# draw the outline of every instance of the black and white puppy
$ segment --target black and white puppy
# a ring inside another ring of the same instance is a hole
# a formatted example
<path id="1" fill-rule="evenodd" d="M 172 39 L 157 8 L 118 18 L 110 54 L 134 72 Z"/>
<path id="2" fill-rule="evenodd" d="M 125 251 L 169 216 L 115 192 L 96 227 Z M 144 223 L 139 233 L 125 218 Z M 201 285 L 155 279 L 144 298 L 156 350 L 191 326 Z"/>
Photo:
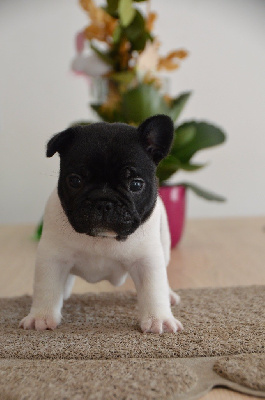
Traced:
<path id="1" fill-rule="evenodd" d="M 174 127 L 171 119 L 164 115 L 157 115 L 146 120 L 137 128 L 121 123 L 99 123 L 72 127 L 52 137 L 47 146 L 47 156 L 52 157 L 57 151 L 60 156 L 60 173 L 58 187 L 52 193 L 45 208 L 43 231 L 37 252 L 34 286 L 33 301 L 30 313 L 19 324 L 25 329 L 55 329 L 60 322 L 63 303 L 70 295 L 76 274 L 91 283 L 106 280 L 117 286 L 123 284 L 128 274 L 132 277 L 136 287 L 140 314 L 141 331 L 154 333 L 175 332 L 182 329 L 182 325 L 172 314 L 170 305 L 178 303 L 180 297 L 169 288 L 166 269 L 170 256 L 170 239 L 166 214 L 163 204 L 157 193 L 156 165 L 168 154 L 172 142 Z"/>

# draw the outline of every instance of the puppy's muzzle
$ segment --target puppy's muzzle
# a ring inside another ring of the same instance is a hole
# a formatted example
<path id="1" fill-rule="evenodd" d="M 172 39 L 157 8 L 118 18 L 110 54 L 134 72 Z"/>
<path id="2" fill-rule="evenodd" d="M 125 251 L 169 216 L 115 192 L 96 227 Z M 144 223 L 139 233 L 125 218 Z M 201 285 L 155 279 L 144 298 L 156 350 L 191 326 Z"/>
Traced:
<path id="1" fill-rule="evenodd" d="M 96 210 L 102 215 L 104 216 L 108 214 L 111 214 L 113 211 L 114 206 L 113 202 L 109 201 L 100 200 L 102 201 L 98 201 L 95 205 Z"/>
<path id="2" fill-rule="evenodd" d="M 129 229 L 133 223 L 133 219 L 131 213 L 122 205 L 109 199 L 102 199 L 92 200 L 94 201 L 88 200 L 86 202 L 86 206 L 82 209 L 82 213 L 85 221 L 89 221 L 93 222 L 94 228 L 108 228 L 114 230 L 125 230 Z"/>

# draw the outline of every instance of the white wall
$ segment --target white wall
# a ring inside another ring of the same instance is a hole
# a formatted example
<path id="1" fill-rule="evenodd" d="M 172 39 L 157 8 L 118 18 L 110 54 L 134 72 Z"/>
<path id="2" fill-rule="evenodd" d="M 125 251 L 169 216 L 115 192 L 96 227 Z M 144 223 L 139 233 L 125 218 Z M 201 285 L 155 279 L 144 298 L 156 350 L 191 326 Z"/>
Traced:
<path id="1" fill-rule="evenodd" d="M 226 196 L 229 200 L 224 204 L 210 203 L 189 195 L 188 216 L 193 217 L 264 215 L 265 193 L 264 177 L 265 165 L 265 23 L 265 2 L 261 0 L 152 0 L 152 8 L 159 13 L 156 30 L 162 43 L 162 52 L 179 47 L 187 48 L 190 52 L 189 58 L 183 62 L 181 69 L 172 74 L 172 94 L 192 89 L 193 96 L 182 116 L 182 120 L 194 118 L 199 120 L 206 119 L 222 126 L 228 134 L 228 142 L 224 146 L 203 152 L 196 157 L 196 161 L 209 161 L 210 165 L 199 172 L 191 174 L 179 174 L 178 180 L 187 179 Z M 89 117 L 88 104 L 88 90 L 86 81 L 71 74 L 69 66 L 74 53 L 74 34 L 86 24 L 86 16 L 79 7 L 77 0 L 1 0 L 0 5 L 0 221 L 9 223 L 35 222 L 41 217 L 46 199 L 56 182 L 59 158 L 45 159 L 45 144 L 52 134 L 64 129 L 71 122 Z"/>

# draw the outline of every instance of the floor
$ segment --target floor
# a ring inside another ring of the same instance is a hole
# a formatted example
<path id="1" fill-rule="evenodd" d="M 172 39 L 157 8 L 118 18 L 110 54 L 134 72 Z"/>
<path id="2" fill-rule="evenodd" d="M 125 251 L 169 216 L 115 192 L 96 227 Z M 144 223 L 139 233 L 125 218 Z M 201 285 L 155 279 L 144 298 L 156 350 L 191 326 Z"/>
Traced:
<path id="1" fill-rule="evenodd" d="M 229 218 L 225 219 L 189 220 L 186 225 L 182 242 L 172 251 L 171 260 L 168 270 L 169 281 L 172 289 L 183 288 L 233 286 L 244 285 L 265 284 L 265 217 L 252 217 L 250 218 Z M 27 293 L 32 294 L 35 253 L 38 244 L 31 239 L 34 229 L 34 225 L 1 225 L 0 230 L 0 269 L 1 273 L 0 290 L 0 297 L 17 296 Z M 106 281 L 95 284 L 90 284 L 77 278 L 72 292 L 78 293 L 93 291 L 134 290 L 133 283 L 129 278 L 122 287 L 115 288 Z M 254 399 L 254 397 L 247 396 L 224 389 L 219 388 L 213 390 L 202 398 L 206 400 L 239 400 Z"/>

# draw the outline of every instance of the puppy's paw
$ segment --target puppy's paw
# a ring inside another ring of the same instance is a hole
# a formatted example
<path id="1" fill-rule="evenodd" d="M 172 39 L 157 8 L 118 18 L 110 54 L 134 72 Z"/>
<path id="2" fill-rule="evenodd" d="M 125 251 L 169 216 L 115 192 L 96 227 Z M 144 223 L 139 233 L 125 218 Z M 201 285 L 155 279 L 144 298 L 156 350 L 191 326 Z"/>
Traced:
<path id="1" fill-rule="evenodd" d="M 61 316 L 49 315 L 35 315 L 30 313 L 30 314 L 21 320 L 19 324 L 19 327 L 24 329 L 27 330 L 34 329 L 39 331 L 46 330 L 48 329 L 53 330 L 57 327 L 61 320 Z"/>
<path id="2" fill-rule="evenodd" d="M 180 296 L 171 289 L 170 290 L 170 302 L 171 306 L 178 305 L 180 302 Z"/>
<path id="3" fill-rule="evenodd" d="M 144 333 L 156 333 L 160 334 L 168 332 L 171 333 L 175 333 L 179 331 L 182 331 L 183 329 L 182 323 L 178 320 L 172 315 L 172 316 L 165 318 L 156 318 L 152 317 L 141 321 L 141 328 Z"/>

